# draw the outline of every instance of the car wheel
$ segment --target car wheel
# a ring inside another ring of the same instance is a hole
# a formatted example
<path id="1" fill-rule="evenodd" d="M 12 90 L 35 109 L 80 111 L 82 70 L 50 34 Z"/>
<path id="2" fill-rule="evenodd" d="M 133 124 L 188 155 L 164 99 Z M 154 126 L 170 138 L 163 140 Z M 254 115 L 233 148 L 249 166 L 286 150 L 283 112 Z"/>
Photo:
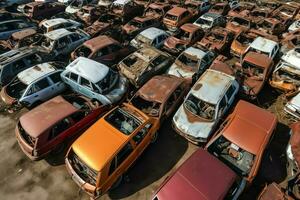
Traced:
<path id="1" fill-rule="evenodd" d="M 155 143 L 158 137 L 158 132 L 156 131 L 152 137 L 151 139 L 151 143 Z"/>
<path id="2" fill-rule="evenodd" d="M 121 183 L 123 179 L 123 175 L 122 175 L 115 181 L 116 182 L 112 185 L 111 190 L 113 190 L 120 186 Z"/>

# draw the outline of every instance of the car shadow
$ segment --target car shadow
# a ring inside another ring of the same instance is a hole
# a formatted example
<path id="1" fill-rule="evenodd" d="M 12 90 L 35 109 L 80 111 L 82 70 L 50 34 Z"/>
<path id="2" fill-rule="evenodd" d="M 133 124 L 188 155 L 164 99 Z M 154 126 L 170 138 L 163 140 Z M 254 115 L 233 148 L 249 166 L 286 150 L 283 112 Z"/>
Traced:
<path id="1" fill-rule="evenodd" d="M 71 140 L 67 142 L 66 142 L 62 150 L 58 152 L 51 152 L 50 154 L 46 156 L 44 160 L 50 165 L 53 166 L 57 166 L 64 165 L 65 163 L 64 159 L 66 155 L 68 150 L 72 144 L 75 140 L 76 139 L 73 139 Z"/>
<path id="2" fill-rule="evenodd" d="M 286 167 L 287 165 L 286 148 L 290 138 L 289 133 L 289 127 L 281 123 L 278 123 L 276 130 L 273 136 L 273 138 L 268 147 L 265 151 L 261 164 L 260 168 L 256 177 L 254 180 L 253 185 L 246 191 L 244 193 L 240 199 L 245 200 L 249 200 L 256 199 L 259 194 L 262 190 L 265 185 L 273 182 L 280 183 L 284 181 L 287 177 L 287 172 Z"/>
<path id="3" fill-rule="evenodd" d="M 188 142 L 183 138 L 177 134 L 175 132 L 171 127 L 171 119 L 167 119 L 159 132 L 159 136 L 156 142 L 152 144 L 150 144 L 141 156 L 136 162 L 128 171 L 124 179 L 125 179 L 119 187 L 109 192 L 109 197 L 112 199 L 119 199 L 127 197 L 137 192 L 158 180 L 168 173 L 172 169 L 185 153 L 188 147 Z M 154 188 L 155 190 L 158 188 Z"/>

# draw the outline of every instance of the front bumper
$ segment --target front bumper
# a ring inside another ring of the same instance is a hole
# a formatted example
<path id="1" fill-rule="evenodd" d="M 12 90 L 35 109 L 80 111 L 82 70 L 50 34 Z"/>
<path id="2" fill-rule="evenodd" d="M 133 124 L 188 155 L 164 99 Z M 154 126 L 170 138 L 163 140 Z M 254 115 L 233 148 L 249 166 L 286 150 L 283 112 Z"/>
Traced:
<path id="1" fill-rule="evenodd" d="M 207 143 L 207 139 L 201 138 L 196 138 L 187 134 L 183 132 L 178 128 L 177 127 L 174 123 L 173 121 L 172 123 L 172 128 L 180 135 L 186 139 L 190 142 L 194 144 L 199 146 L 200 145 L 205 145 L 203 144 Z"/>

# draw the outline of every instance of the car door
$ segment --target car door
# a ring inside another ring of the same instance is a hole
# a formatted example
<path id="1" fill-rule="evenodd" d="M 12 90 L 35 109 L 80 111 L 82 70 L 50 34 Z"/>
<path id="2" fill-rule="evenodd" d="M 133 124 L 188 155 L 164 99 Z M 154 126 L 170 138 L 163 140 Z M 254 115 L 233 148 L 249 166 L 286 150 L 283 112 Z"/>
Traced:
<path id="1" fill-rule="evenodd" d="M 232 105 L 235 99 L 235 97 L 238 91 L 238 88 L 233 84 L 231 84 L 226 93 L 228 108 Z"/>
<path id="2" fill-rule="evenodd" d="M 140 129 L 140 130 L 136 132 L 132 139 L 135 145 L 135 156 L 138 157 L 140 156 L 145 149 L 150 143 L 151 142 L 152 134 L 150 134 L 157 131 L 153 129 L 157 126 L 152 126 L 154 125 L 150 122 L 147 122 L 144 126 L 144 127 Z"/>
<path id="3" fill-rule="evenodd" d="M 95 90 L 91 82 L 88 80 L 82 77 L 79 77 L 79 92 L 85 96 L 86 96 L 92 99 L 98 99 L 98 96 L 100 92 L 99 91 L 95 91 Z"/>
<path id="4" fill-rule="evenodd" d="M 79 76 L 76 74 L 72 72 L 69 72 L 64 75 L 64 80 L 74 91 L 79 92 L 79 86 L 78 82 Z"/>
<path id="5" fill-rule="evenodd" d="M 55 72 L 49 76 L 49 77 L 51 84 L 51 89 L 54 95 L 59 94 L 65 90 L 65 85 L 63 81 L 61 79 L 61 75 L 60 77 L 61 71 L 56 71 L 58 72 Z"/>

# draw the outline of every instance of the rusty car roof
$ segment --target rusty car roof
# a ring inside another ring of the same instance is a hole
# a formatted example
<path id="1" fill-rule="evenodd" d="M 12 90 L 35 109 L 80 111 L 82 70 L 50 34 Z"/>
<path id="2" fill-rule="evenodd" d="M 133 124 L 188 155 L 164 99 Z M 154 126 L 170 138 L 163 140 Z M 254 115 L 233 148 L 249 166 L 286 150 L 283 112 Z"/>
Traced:
<path id="1" fill-rule="evenodd" d="M 16 40 L 19 40 L 31 35 L 35 34 L 36 32 L 36 30 L 32 29 L 27 29 L 23 30 L 16 32 L 12 34 L 12 38 Z"/>
<path id="2" fill-rule="evenodd" d="M 182 79 L 174 76 L 168 75 L 160 75 L 156 76 L 151 79 L 138 90 L 136 95 L 142 96 L 145 99 L 152 102 L 164 103 L 168 98 L 171 92 L 172 93 L 184 80 Z"/>
<path id="3" fill-rule="evenodd" d="M 83 45 L 89 48 L 93 51 L 96 51 L 106 46 L 113 44 L 120 43 L 118 42 L 112 38 L 108 36 L 104 35 L 100 35 L 100 36 L 93 38 L 89 40 L 85 41 Z"/>
<path id="4" fill-rule="evenodd" d="M 179 7 L 175 6 L 177 7 L 174 7 L 167 12 L 167 14 L 168 14 L 175 16 L 179 16 L 181 15 L 186 11 L 188 10 L 185 8 Z"/>
<path id="5" fill-rule="evenodd" d="M 61 96 L 58 96 L 38 106 L 20 117 L 20 122 L 23 128 L 27 133 L 33 137 L 37 137 L 49 128 L 59 121 L 72 114 L 73 113 L 75 113 L 78 109 L 71 104 L 67 101 Z"/>
<path id="6" fill-rule="evenodd" d="M 196 31 L 200 29 L 200 27 L 191 23 L 187 23 L 183 25 L 179 28 L 187 32 L 190 32 L 191 33 Z"/>
<path id="7" fill-rule="evenodd" d="M 223 130 L 222 133 L 227 139 L 241 148 L 257 156 L 262 150 L 262 146 L 266 141 L 272 133 L 277 123 L 277 118 L 273 113 L 242 100 L 240 100 L 236 106 L 232 115 L 232 119 L 226 126 Z"/>
<path id="8" fill-rule="evenodd" d="M 272 66 L 272 62 L 273 62 L 271 58 L 270 58 L 266 55 L 261 53 L 253 52 L 249 51 L 251 52 L 246 53 L 246 54 L 243 60 L 248 62 L 251 63 L 255 64 L 257 66 L 265 68 L 268 68 Z"/>
<path id="9" fill-rule="evenodd" d="M 148 7 L 155 9 L 163 9 L 165 7 L 169 6 L 169 4 L 160 2 L 154 2 L 156 3 L 151 3 Z"/>
<path id="10" fill-rule="evenodd" d="M 219 101 L 223 96 L 226 90 L 231 84 L 235 79 L 236 78 L 232 76 L 219 71 L 214 70 L 210 69 L 207 69 L 194 85 L 191 90 L 191 93 L 198 98 L 201 99 L 206 102 L 213 104 L 217 104 Z"/>
<path id="11" fill-rule="evenodd" d="M 237 177 L 237 175 L 227 166 L 212 155 L 203 149 L 200 148 L 192 154 L 177 170 L 165 183 L 160 189 L 156 195 L 159 200 L 170 200 L 168 199 L 177 200 L 187 199 L 208 200 L 219 200 L 225 198 L 230 188 L 233 184 Z"/>

